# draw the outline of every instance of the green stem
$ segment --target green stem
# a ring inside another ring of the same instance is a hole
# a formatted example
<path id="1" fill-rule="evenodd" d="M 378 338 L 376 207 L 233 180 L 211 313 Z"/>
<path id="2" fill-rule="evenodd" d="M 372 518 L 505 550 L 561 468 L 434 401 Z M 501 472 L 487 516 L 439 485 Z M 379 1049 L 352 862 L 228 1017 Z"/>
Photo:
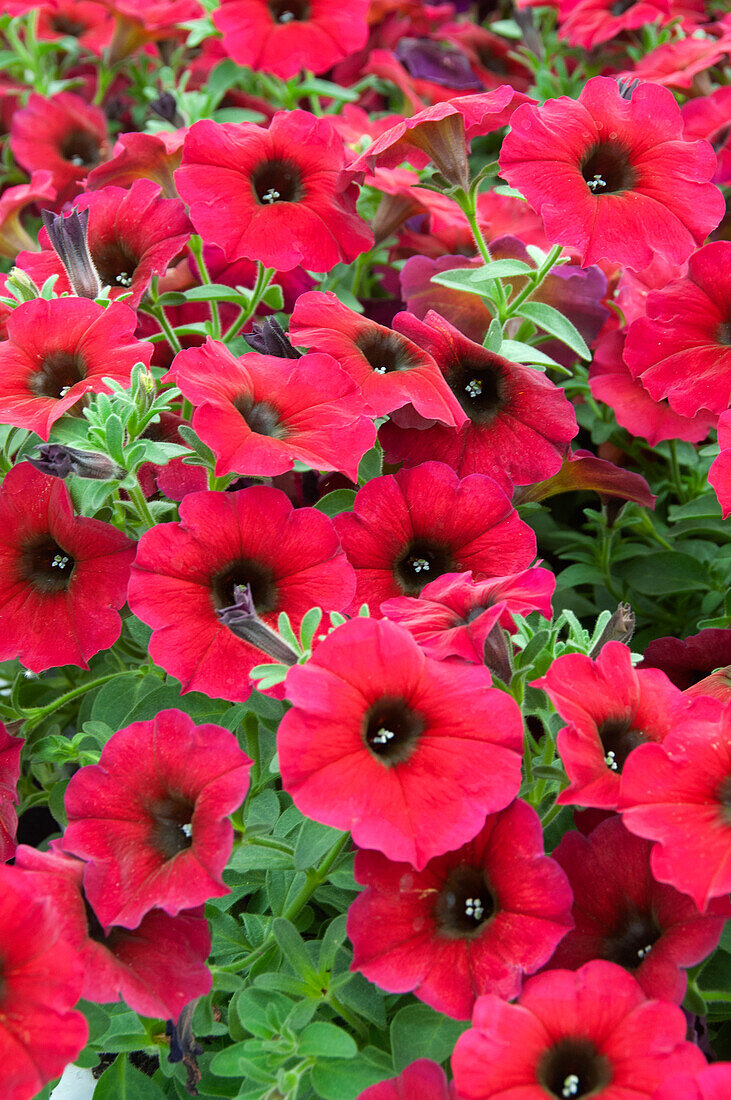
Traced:
<path id="1" fill-rule="evenodd" d="M 130 499 L 134 506 L 141 523 L 148 528 L 155 526 L 155 521 L 149 508 L 145 497 L 138 480 L 136 479 L 135 484 L 127 489 Z"/>
<path id="2" fill-rule="evenodd" d="M 492 262 L 492 258 L 489 247 L 485 239 L 477 219 L 477 192 L 474 186 L 467 192 L 458 190 L 455 197 L 463 212 L 468 222 L 477 248 L 483 260 L 486 265 Z M 499 279 L 495 279 L 489 285 L 491 291 L 490 296 L 494 298 L 498 308 L 499 318 L 501 322 L 506 309 L 506 300 L 503 286 Z"/>
<path id="3" fill-rule="evenodd" d="M 154 304 L 147 307 L 145 311 L 153 315 L 159 324 L 172 349 L 176 354 L 182 350 L 182 346 L 174 330 L 167 319 L 165 315 L 163 307 Z"/>
<path id="4" fill-rule="evenodd" d="M 555 803 L 540 820 L 544 831 L 558 815 L 561 811 L 563 807 Z"/>
<path id="5" fill-rule="evenodd" d="M 671 478 L 676 493 L 678 498 L 681 503 L 685 502 L 686 498 L 685 489 L 682 480 L 678 459 L 676 441 L 672 438 L 669 442 L 669 458 Z"/>
<path id="6" fill-rule="evenodd" d="M 232 339 L 255 312 L 275 273 L 275 269 L 267 269 L 262 263 L 258 262 L 257 278 L 250 301 L 240 309 L 239 314 L 227 331 L 223 334 L 223 342 L 227 343 Z"/>
<path id="7" fill-rule="evenodd" d="M 121 673 L 116 671 L 81 685 L 65 693 L 46 706 L 25 711 L 28 715 L 25 725 L 25 731 L 26 735 L 52 713 L 60 709 L 69 702 L 117 678 L 121 675 L 141 675 L 141 669 L 128 669 Z"/>
<path id="8" fill-rule="evenodd" d="M 212 285 L 212 281 L 203 256 L 203 242 L 200 236 L 194 235 L 190 238 L 189 247 L 196 261 L 201 279 L 204 285 Z M 222 329 L 219 306 L 218 302 L 207 302 L 211 313 L 212 329 L 212 337 L 218 341 L 221 337 Z"/>
<path id="9" fill-rule="evenodd" d="M 277 851 L 290 857 L 293 855 L 294 850 L 292 846 L 269 837 L 259 836 L 255 836 L 247 838 L 244 833 L 241 840 L 241 845 L 248 845 Z"/>
<path id="10" fill-rule="evenodd" d="M 327 994 L 326 1001 L 351 1027 L 361 1039 L 368 1039 L 368 1028 L 359 1017 L 349 1010 L 336 995 L 332 993 Z"/>
<path id="11" fill-rule="evenodd" d="M 562 245 L 556 245 L 551 248 L 544 262 L 528 285 L 516 296 L 507 308 L 506 319 L 515 315 L 519 310 L 520 305 L 535 292 L 555 265 L 562 252 Z"/>

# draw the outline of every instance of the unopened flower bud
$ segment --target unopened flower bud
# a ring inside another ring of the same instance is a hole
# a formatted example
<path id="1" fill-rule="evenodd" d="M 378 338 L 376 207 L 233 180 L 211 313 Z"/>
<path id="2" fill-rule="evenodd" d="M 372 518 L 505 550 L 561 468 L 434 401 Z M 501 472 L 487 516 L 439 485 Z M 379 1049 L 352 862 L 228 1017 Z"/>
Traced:
<path id="1" fill-rule="evenodd" d="M 101 295 L 102 285 L 89 251 L 87 235 L 89 211 L 74 211 L 65 217 L 43 209 L 42 219 L 52 245 L 63 264 L 75 295 L 93 300 Z"/>
<path id="2" fill-rule="evenodd" d="M 184 127 L 185 122 L 177 109 L 177 104 L 175 98 L 171 92 L 163 92 L 157 99 L 150 103 L 150 109 L 161 118 L 178 128 Z"/>
<path id="3" fill-rule="evenodd" d="M 248 344 L 257 352 L 282 358 L 296 359 L 302 356 L 292 345 L 287 334 L 275 318 L 267 317 L 262 323 L 253 325 L 252 332 L 245 337 Z"/>
<path id="4" fill-rule="evenodd" d="M 598 640 L 592 649 L 589 655 L 592 659 L 596 658 L 605 644 L 610 641 L 618 641 L 626 645 L 631 640 L 635 627 L 635 616 L 629 604 L 620 603 L 608 622 Z"/>
<path id="5" fill-rule="evenodd" d="M 51 443 L 39 446 L 37 455 L 28 457 L 28 461 L 38 470 L 53 477 L 64 478 L 72 474 L 88 479 L 101 480 L 119 479 L 125 476 L 125 471 L 104 454 L 84 451 L 64 445 Z"/>
<path id="6" fill-rule="evenodd" d="M 258 617 L 254 604 L 250 585 L 234 586 L 234 604 L 216 611 L 219 621 L 241 639 L 265 653 L 278 663 L 291 666 L 297 663 L 298 655 L 280 636 Z"/>
<path id="7" fill-rule="evenodd" d="M 40 297 L 40 291 L 31 277 L 26 272 L 19 268 L 13 267 L 10 272 L 6 281 L 6 289 L 11 294 L 19 301 L 24 303 L 32 301 Z"/>

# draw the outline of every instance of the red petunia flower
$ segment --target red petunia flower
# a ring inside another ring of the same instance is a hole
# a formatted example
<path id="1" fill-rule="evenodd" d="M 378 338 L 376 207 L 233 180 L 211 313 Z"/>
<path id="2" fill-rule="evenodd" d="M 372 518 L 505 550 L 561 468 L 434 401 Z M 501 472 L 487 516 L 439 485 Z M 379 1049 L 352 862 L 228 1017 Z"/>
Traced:
<path id="1" fill-rule="evenodd" d="M 356 482 L 359 461 L 375 442 L 375 427 L 366 414 L 359 389 L 331 356 L 314 353 L 293 360 L 250 352 L 238 359 L 221 343 L 208 339 L 203 347 L 180 352 L 165 380 L 173 381 L 195 407 L 192 423 L 196 432 L 216 456 L 215 476 L 231 473 L 260 476 L 275 476 L 293 468 L 296 459 L 317 470 L 341 472 Z"/>
<path id="2" fill-rule="evenodd" d="M 693 417 L 682 416 L 676 412 L 663 400 L 657 401 L 652 398 L 640 379 L 633 378 L 623 356 L 626 333 L 619 330 L 606 332 L 598 341 L 589 370 L 589 384 L 593 398 L 606 404 L 614 411 L 618 423 L 633 435 L 647 440 L 653 447 L 664 440 L 679 439 L 697 443 L 705 439 L 715 422 L 715 416 L 702 409 Z"/>
<path id="3" fill-rule="evenodd" d="M 364 46 L 368 36 L 367 18 L 370 0 L 350 0 L 346 6 L 338 0 L 224 0 L 213 14 L 213 23 L 223 35 L 223 46 L 227 54 L 240 65 L 272 74 L 284 80 L 294 77 L 303 69 L 316 73 L 324 73 L 348 55 Z"/>
<path id="4" fill-rule="evenodd" d="M 596 959 L 575 972 L 560 970 L 546 972 L 529 979 L 516 1003 L 510 1004 L 491 994 L 477 1000 L 472 1027 L 459 1038 L 451 1061 L 456 1087 L 465 1100 L 536 1100 L 587 1097 L 597 1100 L 649 1100 L 660 1083 L 681 1073 L 695 1073 L 707 1063 L 697 1046 L 685 1040 L 686 1020 L 679 1006 L 647 999 L 633 976 L 614 964 Z"/>
<path id="5" fill-rule="evenodd" d="M 681 109 L 684 122 L 684 131 L 687 137 L 696 139 L 701 138 L 711 142 L 717 157 L 717 169 L 713 181 L 719 186 L 731 185 L 731 87 L 726 86 L 717 89 L 709 95 L 687 100 Z"/>
<path id="6" fill-rule="evenodd" d="M 28 882 L 35 883 L 37 894 L 51 899 L 64 918 L 64 934 L 80 957 L 84 967 L 83 999 L 97 1003 L 123 1001 L 136 1012 L 151 1017 L 176 1020 L 185 1004 L 211 991 L 212 977 L 206 963 L 212 941 L 202 906 L 173 916 L 156 909 L 148 912 L 135 930 L 112 926 L 106 934 L 84 895 L 82 883 L 85 863 L 58 850 L 59 841 L 54 841 L 49 851 L 41 851 L 22 845 L 17 849 L 16 866 L 21 867 Z"/>
<path id="7" fill-rule="evenodd" d="M 673 410 L 688 418 L 705 409 L 719 414 L 728 408 L 731 397 L 731 242 L 719 241 L 705 246 L 690 257 L 687 276 L 672 283 L 666 289 L 651 292 L 647 299 L 647 316 L 636 320 L 629 326 L 624 356 L 633 376 L 638 377 L 655 401 L 666 397 Z"/>
<path id="8" fill-rule="evenodd" d="M 0 1052 L 4 1100 L 30 1100 L 38 1094 L 45 1084 L 61 1074 L 66 1065 L 77 1057 L 86 1043 L 88 1028 L 84 1015 L 72 1009 L 81 994 L 83 969 L 76 952 L 64 935 L 64 913 L 55 909 L 36 889 L 31 880 L 17 868 L 0 865 L 0 936 L 2 940 L 2 981 L 0 985 Z"/>
<path id="9" fill-rule="evenodd" d="M 580 654 L 568 654 L 554 660 L 545 676 L 533 682 L 532 686 L 544 689 L 559 713 L 569 723 L 557 734 L 557 749 L 571 783 L 558 797 L 559 804 L 616 809 L 620 795 L 620 779 L 628 758 L 636 748 L 648 740 L 662 741 L 689 710 L 690 701 L 658 670 L 634 670 L 629 649 L 619 642 L 607 642 L 595 660 Z"/>
<path id="10" fill-rule="evenodd" d="M 0 197 L 0 255 L 14 260 L 20 250 L 35 248 L 34 243 L 21 223 L 20 214 L 27 207 L 34 203 L 46 205 L 55 199 L 56 191 L 52 181 L 52 173 L 45 170 L 33 171 L 30 183 L 22 184 L 6 188 Z"/>
<path id="11" fill-rule="evenodd" d="M 731 629 L 710 628 L 683 639 L 665 637 L 653 640 L 647 646 L 639 669 L 660 668 L 676 686 L 683 690 L 698 682 L 719 667 L 731 664 Z"/>
<path id="12" fill-rule="evenodd" d="M 634 62 L 631 70 L 625 73 L 618 74 L 620 79 L 650 81 L 656 84 L 679 89 L 689 89 L 698 75 L 719 64 L 724 64 L 731 53 L 731 33 L 726 32 L 719 37 L 712 37 L 704 33 L 701 37 L 688 36 L 666 42 L 656 47 Z"/>
<path id="13" fill-rule="evenodd" d="M 635 834 L 657 842 L 651 856 L 652 872 L 656 878 L 691 896 L 701 910 L 714 898 L 731 892 L 731 708 L 710 697 L 697 697 L 689 717 L 673 729 L 660 745 L 643 745 L 628 761 L 623 775 L 620 807 L 625 825 Z"/>
<path id="14" fill-rule="evenodd" d="M 600 76 L 589 79 L 576 102 L 564 96 L 537 107 L 525 104 L 514 113 L 500 156 L 501 175 L 513 186 L 521 190 L 531 205 L 541 213 L 549 240 L 576 248 L 580 252 L 582 267 L 606 258 L 639 270 L 649 265 L 656 252 L 673 262 L 682 263 L 719 223 L 724 214 L 724 198 L 711 181 L 716 169 L 715 153 L 707 142 L 684 140 L 681 112 L 671 92 L 653 84 L 640 84 L 626 100 L 614 79 Z"/>
<path id="15" fill-rule="evenodd" d="M 351 967 L 390 993 L 412 992 L 438 1011 L 459 1019 L 469 1019 L 477 997 L 489 991 L 509 1000 L 520 992 L 523 973 L 532 973 L 547 961 L 573 922 L 570 915 L 571 893 L 565 876 L 544 852 L 541 825 L 537 813 L 525 803 L 517 800 L 500 813 L 489 815 L 481 832 L 466 845 L 431 860 L 420 873 L 406 864 L 391 862 L 377 852 L 358 851 L 355 862 L 355 879 L 367 888 L 350 905 L 346 930 L 355 950 Z"/>
<path id="16" fill-rule="evenodd" d="M 90 657 L 113 644 L 119 635 L 122 624 L 117 610 L 124 605 L 131 562 L 134 557 L 134 544 L 116 528 L 97 520 L 74 516 L 66 484 L 37 470 L 24 461 L 8 471 L 0 491 L 0 661 L 17 659 L 34 673 L 69 663 L 87 669 Z"/>
<path id="17" fill-rule="evenodd" d="M 653 1096 L 652 1100 L 726 1100 L 731 1093 L 731 1063 L 714 1063 L 702 1069 L 694 1076 L 683 1074 L 665 1081 Z"/>
<path id="18" fill-rule="evenodd" d="M 155 134 L 136 132 L 120 134 L 115 143 L 109 160 L 92 169 L 87 177 L 85 185 L 87 192 L 110 186 L 130 187 L 136 179 L 147 179 L 159 184 L 165 198 L 177 198 L 178 194 L 173 173 L 180 167 L 185 130 L 172 131 L 160 131 Z"/>
<path id="19" fill-rule="evenodd" d="M 307 665 L 291 667 L 286 680 L 286 696 L 293 705 L 281 721 L 277 741 L 282 784 L 303 814 L 336 828 L 351 830 L 356 844 L 383 852 L 389 859 L 408 862 L 420 870 L 432 858 L 473 838 L 484 823 L 485 815 L 505 807 L 518 793 L 523 726 L 516 703 L 504 693 L 490 687 L 491 677 L 485 668 L 436 662 L 425 656 L 408 633 L 389 621 L 357 618 L 344 623 L 322 641 Z"/>
<path id="20" fill-rule="evenodd" d="M 128 385 L 132 368 L 137 363 L 150 364 L 153 345 L 135 339 L 136 315 L 125 303 L 114 303 L 106 308 L 89 299 L 69 297 L 49 300 L 39 299 L 19 305 L 7 318 L 8 339 L 0 344 L 0 422 L 30 429 L 47 441 L 54 422 L 74 406 L 88 393 L 110 393 L 103 379 L 107 377 Z"/>
<path id="21" fill-rule="evenodd" d="M 53 183 L 57 191 L 55 202 L 48 204 L 53 210 L 60 211 L 65 202 L 72 200 L 81 190 L 81 181 L 95 165 L 106 159 L 110 148 L 106 117 L 100 108 L 89 104 L 72 92 L 61 92 L 47 99 L 35 93 L 30 95 L 27 106 L 14 112 L 10 134 L 10 147 L 18 163 L 29 172 L 39 169 L 49 170 L 53 176 Z"/>
<path id="22" fill-rule="evenodd" d="M 228 260 L 251 258 L 283 272 L 300 265 L 312 271 L 328 271 L 340 261 L 348 263 L 373 244 L 372 234 L 355 210 L 357 187 L 343 183 L 340 178 L 345 161 L 344 145 L 330 121 L 299 110 L 276 113 L 268 129 L 250 123 L 218 124 L 206 119 L 195 124 L 186 135 L 182 166 L 174 175 L 179 192 L 190 205 L 190 216 L 197 231 L 209 243 L 222 247 Z"/>
<path id="23" fill-rule="evenodd" d="M 559 37 L 573 46 L 588 50 L 614 39 L 625 32 L 635 30 L 647 24 L 664 25 L 672 19 L 669 0 L 623 0 L 618 4 L 612 0 L 561 0 L 558 17 L 559 23 Z"/>
<path id="24" fill-rule="evenodd" d="M 514 485 L 534 484 L 558 472 L 569 443 L 578 430 L 574 411 L 564 392 L 538 370 L 512 362 L 468 339 L 440 315 L 429 310 L 424 321 L 402 312 L 394 320 L 394 326 L 435 358 L 446 381 L 470 420 L 457 430 L 442 425 L 401 427 L 397 416 L 381 429 L 380 436 L 387 460 L 414 466 L 431 458 L 446 463 L 460 476 L 477 473 L 489 475 L 510 495 Z"/>
<path id="25" fill-rule="evenodd" d="M 366 601 L 375 616 L 384 600 L 401 595 L 417 596 L 426 584 L 445 573 L 471 571 L 476 579 L 506 575 L 528 567 L 535 555 L 535 537 L 529 526 L 522 521 L 495 480 L 476 474 L 460 480 L 451 468 L 441 463 L 432 462 L 371 480 L 358 491 L 352 511 L 333 518 L 345 552 L 356 573 L 357 587 L 353 608 Z"/>
<path id="26" fill-rule="evenodd" d="M 22 738 L 12 737 L 0 722 L 0 862 L 4 863 L 13 858 L 16 848 L 17 812 L 15 807 L 18 801 L 17 785 L 20 774 L 20 757 L 24 742 Z"/>
<path id="27" fill-rule="evenodd" d="M 159 524 L 141 537 L 127 597 L 134 614 L 154 628 L 149 650 L 154 661 L 182 681 L 182 691 L 201 691 L 213 697 L 245 702 L 252 690 L 248 672 L 262 661 L 262 652 L 238 637 L 219 621 L 215 611 L 235 604 L 234 588 L 250 584 L 257 614 L 275 629 L 279 613 L 286 612 L 297 630 L 305 613 L 316 604 L 328 610 L 341 610 L 351 601 L 354 589 L 353 570 L 346 560 L 330 518 L 313 508 L 295 509 L 282 491 L 266 486 L 255 486 L 230 493 L 196 492 L 186 495 L 180 506 L 180 523 Z"/>
<path id="28" fill-rule="evenodd" d="M 431 356 L 402 334 L 354 312 L 338 300 L 335 294 L 313 291 L 300 296 L 295 304 L 289 327 L 291 339 L 297 343 L 332 355 L 360 387 L 365 403 L 373 417 L 383 416 L 406 404 L 411 404 L 421 416 L 455 427 L 465 424 L 466 415 L 444 381 L 442 374 Z"/>
<path id="29" fill-rule="evenodd" d="M 709 484 L 713 487 L 722 509 L 724 519 L 731 515 L 731 411 L 726 411 L 720 417 L 718 423 L 718 440 L 721 450 L 718 456 L 711 465 L 708 475 Z"/>
<path id="30" fill-rule="evenodd" d="M 419 1059 L 408 1065 L 398 1077 L 377 1083 L 360 1093 L 358 1100 L 459 1100 L 452 1082 L 448 1084 L 444 1070 L 439 1064 L 428 1059 Z"/>
<path id="31" fill-rule="evenodd" d="M 221 877 L 233 847 L 233 828 L 227 816 L 241 805 L 248 789 L 250 763 L 231 732 L 213 724 L 197 725 L 181 710 L 164 710 L 153 720 L 134 723 L 114 734 L 102 751 L 99 764 L 84 767 L 75 773 L 66 789 L 65 806 L 69 823 L 61 839 L 64 850 L 87 861 L 83 882 L 85 895 L 102 924 L 136 928 L 147 913 L 158 908 L 172 916 L 229 892 Z"/>
<path id="32" fill-rule="evenodd" d="M 87 237 L 90 254 L 102 285 L 111 287 L 111 297 L 123 293 L 132 294 L 126 303 L 133 308 L 137 307 L 155 275 L 163 276 L 172 262 L 185 248 L 192 230 L 180 200 L 160 198 L 160 187 L 151 180 L 135 180 L 129 190 L 112 187 L 79 196 L 74 203 L 75 210 L 89 210 Z M 56 273 L 59 277 L 54 286 L 55 294 L 74 293 L 62 262 L 52 247 L 46 229 L 42 228 L 38 237 L 43 249 L 40 253 L 21 253 L 16 264 L 29 273 L 39 287 L 48 277 Z"/>
<path id="33" fill-rule="evenodd" d="M 100 57 L 105 49 L 110 45 L 113 36 L 114 24 L 109 12 L 99 3 L 88 0 L 47 0 L 42 4 L 27 5 L 38 10 L 37 36 L 39 40 L 56 40 L 70 37 L 76 39 L 80 46 Z"/>
<path id="34" fill-rule="evenodd" d="M 700 962 L 715 950 L 731 909 L 728 899 L 716 899 L 702 915 L 691 899 L 668 886 L 657 882 L 650 872 L 651 843 L 630 834 L 616 815 L 598 825 L 588 838 L 575 831 L 566 832 L 552 856 L 567 873 L 574 897 L 573 916 L 576 928 L 565 936 L 547 966 L 574 969 L 593 959 L 605 959 L 630 970 L 648 997 L 680 1003 L 685 995 L 687 979 L 684 969 Z"/>
<path id="35" fill-rule="evenodd" d="M 555 576 L 547 569 L 535 568 L 507 577 L 474 582 L 471 573 L 445 574 L 425 586 L 418 598 L 401 597 L 385 601 L 381 606 L 382 614 L 407 629 L 430 657 L 441 660 L 454 656 L 479 664 L 485 661 L 485 645 L 489 634 L 497 624 L 506 629 L 515 628 L 511 612 L 525 615 L 536 609 L 549 620 L 552 615 L 551 600 L 556 584 Z"/>

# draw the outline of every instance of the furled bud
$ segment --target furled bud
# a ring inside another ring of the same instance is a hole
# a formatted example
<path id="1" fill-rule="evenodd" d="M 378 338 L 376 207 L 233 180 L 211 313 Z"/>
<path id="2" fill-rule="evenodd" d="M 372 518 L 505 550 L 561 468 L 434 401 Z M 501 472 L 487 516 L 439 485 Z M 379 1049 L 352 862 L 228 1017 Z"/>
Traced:
<path id="1" fill-rule="evenodd" d="M 74 211 L 65 217 L 42 209 L 42 219 L 52 245 L 63 264 L 75 295 L 79 297 L 94 299 L 101 295 L 102 285 L 89 251 L 87 236 L 89 211 Z"/>
<path id="2" fill-rule="evenodd" d="M 64 478 L 72 474 L 88 479 L 101 480 L 122 479 L 125 475 L 125 471 L 104 454 L 84 451 L 64 445 L 51 443 L 40 445 L 36 456 L 28 456 L 28 461 L 38 470 L 53 477 Z"/>
<path id="3" fill-rule="evenodd" d="M 628 644 L 632 637 L 635 627 L 635 616 L 629 604 L 625 603 L 620 603 L 608 622 L 598 640 L 592 649 L 589 655 L 592 659 L 596 658 L 605 644 L 610 641 L 618 641 L 624 644 Z"/>
<path id="4" fill-rule="evenodd" d="M 19 268 L 13 266 L 7 278 L 5 289 L 16 298 L 17 301 L 23 303 L 32 301 L 40 297 L 40 291 L 31 277 L 26 272 Z"/>
<path id="5" fill-rule="evenodd" d="M 262 323 L 253 325 L 251 333 L 245 336 L 247 343 L 257 352 L 282 358 L 296 359 L 301 357 L 300 353 L 294 348 L 282 327 L 275 318 L 267 317 Z"/>
<path id="6" fill-rule="evenodd" d="M 291 666 L 297 663 L 298 655 L 280 636 L 258 617 L 254 604 L 250 584 L 234 586 L 234 604 L 216 611 L 219 621 L 241 639 L 265 653 L 278 663 Z"/>

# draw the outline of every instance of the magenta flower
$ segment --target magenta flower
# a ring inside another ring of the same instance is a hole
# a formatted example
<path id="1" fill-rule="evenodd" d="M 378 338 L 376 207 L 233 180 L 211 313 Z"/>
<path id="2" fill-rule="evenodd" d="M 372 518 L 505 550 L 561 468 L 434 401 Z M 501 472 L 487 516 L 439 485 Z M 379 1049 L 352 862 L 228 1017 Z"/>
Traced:
<path id="1" fill-rule="evenodd" d="M 18 799 L 17 786 L 20 773 L 20 757 L 24 742 L 22 738 L 12 737 L 7 731 L 4 724 L 0 723 L 0 862 L 6 862 L 14 857 L 16 845 L 17 815 L 16 806 Z"/>
<path id="2" fill-rule="evenodd" d="M 428 1059 L 420 1059 L 408 1065 L 397 1078 L 392 1078 L 369 1087 L 359 1095 L 358 1100 L 459 1100 L 455 1091 L 453 1082 L 448 1084 L 444 1070 L 436 1063 Z"/>

